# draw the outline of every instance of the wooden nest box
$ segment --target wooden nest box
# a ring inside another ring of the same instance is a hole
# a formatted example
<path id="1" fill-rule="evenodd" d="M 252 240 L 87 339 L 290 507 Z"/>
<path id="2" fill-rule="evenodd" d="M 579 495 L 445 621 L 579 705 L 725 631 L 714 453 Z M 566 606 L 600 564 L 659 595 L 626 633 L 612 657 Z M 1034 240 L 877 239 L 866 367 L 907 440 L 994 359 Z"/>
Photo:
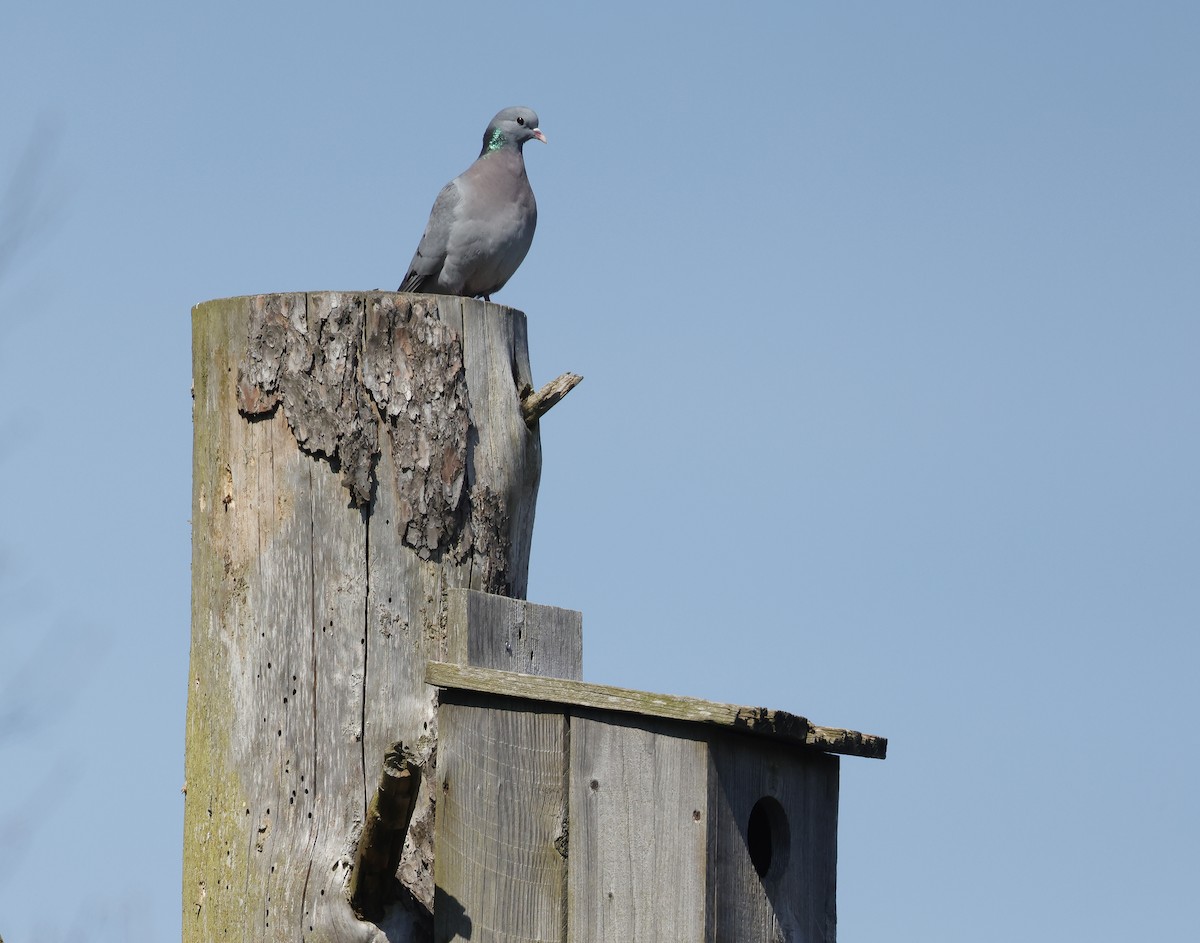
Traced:
<path id="1" fill-rule="evenodd" d="M 834 941 L 836 930 L 836 837 L 840 754 L 884 758 L 886 740 L 850 731 L 819 727 L 796 715 L 473 666 L 434 662 L 426 680 L 440 689 L 435 887 L 435 940 L 661 941 Z"/>

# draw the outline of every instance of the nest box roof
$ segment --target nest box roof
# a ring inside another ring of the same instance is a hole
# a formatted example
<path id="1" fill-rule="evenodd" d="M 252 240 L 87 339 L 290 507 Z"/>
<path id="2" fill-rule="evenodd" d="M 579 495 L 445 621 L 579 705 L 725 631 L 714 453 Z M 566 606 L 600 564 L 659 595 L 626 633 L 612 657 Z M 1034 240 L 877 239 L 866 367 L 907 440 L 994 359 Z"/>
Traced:
<path id="1" fill-rule="evenodd" d="M 814 725 L 803 717 L 780 710 L 732 705 L 688 697 L 658 694 L 578 681 L 538 676 L 431 661 L 426 674 L 426 683 L 445 689 L 480 693 L 508 698 L 616 712 L 716 726 L 831 753 L 882 759 L 886 756 L 887 738 L 842 729 Z"/>

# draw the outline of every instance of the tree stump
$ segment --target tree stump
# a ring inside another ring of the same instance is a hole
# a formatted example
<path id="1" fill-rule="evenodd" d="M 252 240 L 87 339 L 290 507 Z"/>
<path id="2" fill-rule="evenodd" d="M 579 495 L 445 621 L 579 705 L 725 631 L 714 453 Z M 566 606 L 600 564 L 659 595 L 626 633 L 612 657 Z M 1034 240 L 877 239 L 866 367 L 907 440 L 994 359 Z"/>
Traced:
<path id="1" fill-rule="evenodd" d="M 183 940 L 188 943 L 222 940 L 393 941 L 430 939 L 433 775 L 422 775 L 397 881 L 384 905 L 361 920 L 348 903 L 348 874 L 386 756 L 402 746 L 426 768 L 433 760 L 435 692 L 424 683 L 427 661 L 446 658 L 448 593 L 459 586 L 523 599 L 541 458 L 537 419 L 526 422 L 521 400 L 531 389 L 524 314 L 502 306 L 458 297 L 378 293 L 314 293 L 252 296 L 207 302 L 193 310 L 194 391 L 193 598 L 187 733 Z"/>

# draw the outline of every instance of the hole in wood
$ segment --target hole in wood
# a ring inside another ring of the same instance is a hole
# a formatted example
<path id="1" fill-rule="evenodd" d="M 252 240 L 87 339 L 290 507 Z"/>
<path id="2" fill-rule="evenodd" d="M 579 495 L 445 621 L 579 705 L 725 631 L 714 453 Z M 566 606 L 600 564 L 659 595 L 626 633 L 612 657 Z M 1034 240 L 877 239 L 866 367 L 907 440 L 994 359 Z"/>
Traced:
<path id="1" fill-rule="evenodd" d="M 790 831 L 786 814 L 781 804 L 774 797 L 766 796 L 759 799 L 751 810 L 747 825 L 747 845 L 751 861 L 758 875 L 765 880 L 777 878 L 786 867 L 790 851 Z"/>

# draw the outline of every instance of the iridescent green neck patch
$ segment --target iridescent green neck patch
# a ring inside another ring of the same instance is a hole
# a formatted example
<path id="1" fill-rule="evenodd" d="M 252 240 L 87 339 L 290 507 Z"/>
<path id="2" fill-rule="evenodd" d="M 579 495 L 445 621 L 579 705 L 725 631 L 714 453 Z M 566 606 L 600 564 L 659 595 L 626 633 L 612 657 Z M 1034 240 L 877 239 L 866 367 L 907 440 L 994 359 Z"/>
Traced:
<path id="1" fill-rule="evenodd" d="M 500 149 L 506 144 L 506 140 L 502 132 L 499 128 L 493 128 L 484 150 L 490 152 Z"/>

